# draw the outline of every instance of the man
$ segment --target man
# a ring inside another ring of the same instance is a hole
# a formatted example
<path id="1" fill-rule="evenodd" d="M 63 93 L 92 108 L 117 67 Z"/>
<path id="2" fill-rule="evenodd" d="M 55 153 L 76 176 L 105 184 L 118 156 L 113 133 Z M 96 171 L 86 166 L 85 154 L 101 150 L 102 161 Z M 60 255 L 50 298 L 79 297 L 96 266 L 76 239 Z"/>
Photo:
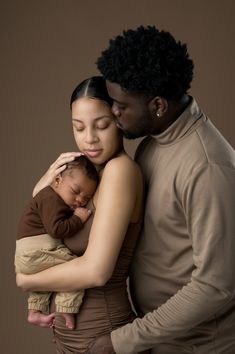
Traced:
<path id="1" fill-rule="evenodd" d="M 113 112 L 116 117 L 118 126 L 122 129 L 126 138 L 146 137 L 137 149 L 136 158 L 142 169 L 147 185 L 147 194 L 143 232 L 134 260 L 130 279 L 133 301 L 140 317 L 132 323 L 113 331 L 110 336 L 99 337 L 91 347 L 89 353 L 109 353 L 128 354 L 140 352 L 150 348 L 153 354 L 181 354 L 185 353 L 210 354 L 235 354 L 235 275 L 235 216 L 235 154 L 233 149 L 204 114 L 194 99 L 188 95 L 193 73 L 193 63 L 188 54 L 186 45 L 176 41 L 170 33 L 158 30 L 153 26 L 141 27 L 134 30 L 129 30 L 112 40 L 97 62 L 98 68 L 106 79 L 108 91 L 113 100 Z"/>

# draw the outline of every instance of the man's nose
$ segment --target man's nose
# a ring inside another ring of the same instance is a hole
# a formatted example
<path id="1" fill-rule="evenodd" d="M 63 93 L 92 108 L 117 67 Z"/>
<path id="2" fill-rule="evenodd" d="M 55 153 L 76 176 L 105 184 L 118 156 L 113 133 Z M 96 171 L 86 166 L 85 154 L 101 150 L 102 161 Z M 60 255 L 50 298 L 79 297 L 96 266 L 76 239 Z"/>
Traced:
<path id="1" fill-rule="evenodd" d="M 118 118 L 121 116 L 121 113 L 117 106 L 116 107 L 115 102 L 112 106 L 111 110 L 114 116 Z"/>

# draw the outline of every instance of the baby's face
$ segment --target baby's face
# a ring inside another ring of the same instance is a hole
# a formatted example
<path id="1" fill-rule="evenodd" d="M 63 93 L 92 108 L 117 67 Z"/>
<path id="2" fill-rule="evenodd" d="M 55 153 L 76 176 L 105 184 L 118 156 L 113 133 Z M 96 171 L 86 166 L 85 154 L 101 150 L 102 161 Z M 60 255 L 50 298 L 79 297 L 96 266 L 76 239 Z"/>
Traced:
<path id="1" fill-rule="evenodd" d="M 93 195 L 98 184 L 93 180 L 87 177 L 82 170 L 78 169 L 73 169 L 69 174 L 65 173 L 61 178 L 56 188 L 56 191 L 68 206 L 70 206 L 74 211 L 77 207 L 81 207 L 86 205 Z"/>

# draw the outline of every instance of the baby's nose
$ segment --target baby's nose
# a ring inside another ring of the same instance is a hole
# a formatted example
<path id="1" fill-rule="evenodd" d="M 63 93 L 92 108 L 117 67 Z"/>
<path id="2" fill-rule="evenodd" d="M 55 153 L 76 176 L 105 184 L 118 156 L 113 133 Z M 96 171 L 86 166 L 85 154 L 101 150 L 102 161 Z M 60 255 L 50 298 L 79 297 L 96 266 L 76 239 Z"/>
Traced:
<path id="1" fill-rule="evenodd" d="M 78 206 L 82 206 L 85 205 L 86 201 L 86 198 L 83 196 L 79 195 L 76 197 L 76 202 L 80 205 Z"/>

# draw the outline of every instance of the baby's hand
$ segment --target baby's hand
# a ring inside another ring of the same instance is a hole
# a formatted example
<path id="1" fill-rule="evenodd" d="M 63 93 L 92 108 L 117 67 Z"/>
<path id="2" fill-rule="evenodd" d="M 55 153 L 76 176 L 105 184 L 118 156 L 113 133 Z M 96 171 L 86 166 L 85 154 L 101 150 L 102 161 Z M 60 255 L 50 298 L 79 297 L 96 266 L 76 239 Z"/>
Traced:
<path id="1" fill-rule="evenodd" d="M 84 207 L 77 207 L 74 212 L 74 214 L 78 216 L 81 220 L 83 224 L 84 223 L 87 221 L 91 214 L 91 210 L 88 209 Z"/>

